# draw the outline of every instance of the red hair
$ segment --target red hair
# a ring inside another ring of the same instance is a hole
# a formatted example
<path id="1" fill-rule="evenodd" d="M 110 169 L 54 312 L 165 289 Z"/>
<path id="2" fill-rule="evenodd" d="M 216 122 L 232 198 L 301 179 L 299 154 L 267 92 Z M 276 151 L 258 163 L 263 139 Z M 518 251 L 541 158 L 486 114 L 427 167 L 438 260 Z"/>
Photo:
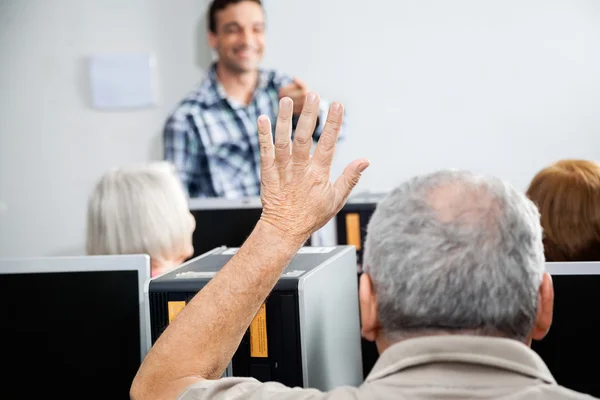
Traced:
<path id="1" fill-rule="evenodd" d="M 600 261 L 600 164 L 595 162 L 583 160 L 562 160 L 540 171 L 533 179 L 527 191 L 527 195 L 537 206 L 541 215 L 541 224 L 544 230 L 544 247 L 547 261 Z"/>

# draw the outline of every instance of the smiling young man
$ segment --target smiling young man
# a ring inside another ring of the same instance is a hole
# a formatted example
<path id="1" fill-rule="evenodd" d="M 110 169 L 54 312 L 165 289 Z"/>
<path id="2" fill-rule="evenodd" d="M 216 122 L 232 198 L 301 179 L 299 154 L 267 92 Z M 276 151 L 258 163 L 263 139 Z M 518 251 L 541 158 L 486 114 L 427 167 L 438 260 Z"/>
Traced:
<path id="1" fill-rule="evenodd" d="M 294 103 L 293 125 L 294 129 L 308 92 L 308 86 L 298 78 L 293 78 L 272 70 L 259 69 L 259 65 L 265 49 L 265 14 L 260 0 L 214 0 L 208 9 L 208 38 L 210 47 L 217 53 L 218 57 L 197 89 L 182 100 L 167 120 L 164 130 L 165 159 L 174 164 L 180 178 L 190 197 L 212 197 L 239 198 L 260 195 L 260 178 L 258 136 L 255 122 L 259 115 L 267 115 L 274 121 L 277 115 L 279 100 L 284 97 L 290 97 Z M 326 113 L 329 105 L 326 101 L 322 101 L 319 111 L 319 118 L 313 134 L 313 139 L 318 140 L 324 126 Z"/>

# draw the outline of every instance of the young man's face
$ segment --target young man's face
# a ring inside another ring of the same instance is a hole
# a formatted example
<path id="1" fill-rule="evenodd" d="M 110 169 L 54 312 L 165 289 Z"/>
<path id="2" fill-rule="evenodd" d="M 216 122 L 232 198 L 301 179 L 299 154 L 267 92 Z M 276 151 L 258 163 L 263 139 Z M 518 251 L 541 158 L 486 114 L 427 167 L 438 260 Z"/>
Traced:
<path id="1" fill-rule="evenodd" d="M 216 13 L 216 32 L 209 32 L 209 45 L 218 53 L 219 61 L 222 66 L 235 73 L 244 73 L 256 70 L 263 56 L 265 40 L 265 21 L 263 9 L 260 5 L 252 1 L 243 1 L 236 4 L 231 4 L 224 9 Z"/>

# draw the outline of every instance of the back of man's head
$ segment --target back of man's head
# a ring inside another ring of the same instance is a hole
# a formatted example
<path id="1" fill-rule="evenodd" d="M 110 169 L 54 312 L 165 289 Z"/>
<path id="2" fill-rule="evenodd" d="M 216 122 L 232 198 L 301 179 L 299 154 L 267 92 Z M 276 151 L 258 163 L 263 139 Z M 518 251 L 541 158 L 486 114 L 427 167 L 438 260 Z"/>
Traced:
<path id="1" fill-rule="evenodd" d="M 445 333 L 463 333 L 506 337 L 526 341 L 536 319 L 538 292 L 544 272 L 544 257 L 539 213 L 533 203 L 523 194 L 501 180 L 462 171 L 443 171 L 412 179 L 394 190 L 378 206 L 369 223 L 365 247 L 365 272 L 370 275 L 376 292 L 380 324 L 384 334 L 391 341 L 414 336 Z"/>

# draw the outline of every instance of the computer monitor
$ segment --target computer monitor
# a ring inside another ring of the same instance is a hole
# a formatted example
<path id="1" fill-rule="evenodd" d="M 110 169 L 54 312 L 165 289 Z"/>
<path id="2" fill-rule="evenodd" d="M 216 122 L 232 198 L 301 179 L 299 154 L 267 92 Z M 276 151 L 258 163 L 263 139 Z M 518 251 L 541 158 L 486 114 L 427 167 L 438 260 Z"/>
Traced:
<path id="1" fill-rule="evenodd" d="M 387 193 L 371 192 L 362 192 L 355 195 L 351 195 L 345 205 L 335 217 L 337 236 L 337 245 L 351 245 L 355 246 L 357 255 L 357 267 L 359 272 L 362 270 L 363 252 L 367 226 L 375 210 L 378 203 L 384 198 Z"/>
<path id="2" fill-rule="evenodd" d="M 532 347 L 542 358 L 559 384 L 576 391 L 582 392 L 600 398 L 600 376 L 597 362 L 600 358 L 600 342 L 597 329 L 600 324 L 600 313 L 596 310 L 600 302 L 600 262 L 546 262 L 547 271 L 551 274 L 555 292 L 553 321 L 548 335 L 542 340 L 533 342 Z"/>
<path id="3" fill-rule="evenodd" d="M 0 398 L 85 398 L 128 399 L 131 383 L 151 343 L 148 307 L 145 286 L 150 278 L 150 258 L 145 255 L 120 255 L 116 256 L 96 256 L 6 259 L 0 260 L 0 297 L 1 317 L 0 342 L 3 346 L 1 360 L 4 366 L 0 388 Z"/>
<path id="4" fill-rule="evenodd" d="M 260 197 L 248 197 L 240 199 L 210 198 L 200 198 L 190 199 L 189 204 L 190 211 L 196 220 L 196 227 L 192 238 L 194 250 L 193 258 L 203 254 L 215 248 L 223 246 L 232 247 L 240 247 L 253 230 L 262 213 L 262 205 Z M 311 243 L 310 238 L 307 245 Z"/>

